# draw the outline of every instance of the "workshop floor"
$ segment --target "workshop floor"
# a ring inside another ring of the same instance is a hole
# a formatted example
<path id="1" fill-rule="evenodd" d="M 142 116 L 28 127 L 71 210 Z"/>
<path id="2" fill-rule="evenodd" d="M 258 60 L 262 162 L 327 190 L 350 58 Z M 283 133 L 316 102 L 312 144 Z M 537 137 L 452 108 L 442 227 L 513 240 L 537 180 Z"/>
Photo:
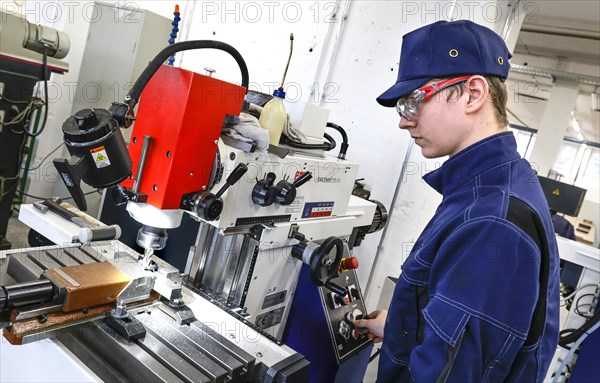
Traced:
<path id="1" fill-rule="evenodd" d="M 29 227 L 17 219 L 18 213 L 13 211 L 13 215 L 9 219 L 8 227 L 7 228 L 6 238 L 11 244 L 13 249 L 20 248 L 29 247 L 28 243 L 28 239 Z"/>

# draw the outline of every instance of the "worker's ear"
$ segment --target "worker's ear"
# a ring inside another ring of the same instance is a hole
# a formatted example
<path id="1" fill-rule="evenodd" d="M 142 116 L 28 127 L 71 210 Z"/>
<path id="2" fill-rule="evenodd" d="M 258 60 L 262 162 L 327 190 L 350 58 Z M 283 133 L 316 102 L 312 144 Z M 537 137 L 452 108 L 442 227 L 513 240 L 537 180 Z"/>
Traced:
<path id="1" fill-rule="evenodd" d="M 475 113 L 481 110 L 484 106 L 487 100 L 489 93 L 488 83 L 484 77 L 479 75 L 474 75 L 466 82 L 465 87 L 465 91 L 468 97 L 467 102 L 465 106 L 466 108 L 465 112 L 468 114 L 471 113 Z"/>

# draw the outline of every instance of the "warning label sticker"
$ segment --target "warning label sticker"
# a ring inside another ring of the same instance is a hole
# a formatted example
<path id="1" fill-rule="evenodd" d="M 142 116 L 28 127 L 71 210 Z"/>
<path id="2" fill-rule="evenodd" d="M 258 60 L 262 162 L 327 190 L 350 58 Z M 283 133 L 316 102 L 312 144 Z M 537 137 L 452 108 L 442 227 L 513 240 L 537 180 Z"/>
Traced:
<path id="1" fill-rule="evenodd" d="M 298 196 L 290 205 L 286 206 L 285 213 L 287 214 L 291 214 L 295 213 L 300 212 L 303 204 L 304 198 L 304 196 Z"/>
<path id="2" fill-rule="evenodd" d="M 95 148 L 90 150 L 92 157 L 97 168 L 102 168 L 110 165 L 111 164 L 107 154 L 104 146 L 100 146 L 102 147 Z"/>

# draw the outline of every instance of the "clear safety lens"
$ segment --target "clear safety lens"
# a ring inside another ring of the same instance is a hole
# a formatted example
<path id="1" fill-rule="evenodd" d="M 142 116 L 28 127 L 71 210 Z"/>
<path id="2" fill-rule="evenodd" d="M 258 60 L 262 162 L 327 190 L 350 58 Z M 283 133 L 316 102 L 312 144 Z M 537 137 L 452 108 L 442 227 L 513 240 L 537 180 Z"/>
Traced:
<path id="1" fill-rule="evenodd" d="M 418 102 L 412 97 L 407 97 L 405 98 L 399 99 L 396 105 L 396 109 L 398 114 L 402 117 L 408 120 L 415 118 L 418 112 Z"/>

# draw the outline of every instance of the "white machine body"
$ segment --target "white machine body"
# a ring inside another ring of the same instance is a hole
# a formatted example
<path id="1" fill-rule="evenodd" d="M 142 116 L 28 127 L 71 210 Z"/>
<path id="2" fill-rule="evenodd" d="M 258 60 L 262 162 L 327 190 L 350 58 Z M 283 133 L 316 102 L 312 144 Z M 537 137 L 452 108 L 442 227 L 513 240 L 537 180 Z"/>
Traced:
<path id="1" fill-rule="evenodd" d="M 232 228 L 238 226 L 274 222 L 296 222 L 345 216 L 359 166 L 332 156 L 314 156 L 299 152 L 290 152 L 284 159 L 273 154 L 259 152 L 249 153 L 227 146 L 220 141 L 219 146 L 221 158 L 225 158 L 223 180 L 214 189 L 220 188 L 226 177 L 238 163 L 246 163 L 248 167 L 247 173 L 223 195 L 224 208 L 219 220 L 209 223 L 223 229 Z M 275 184 L 284 179 L 292 182 L 307 171 L 313 175 L 312 179 L 297 189 L 297 196 L 292 204 L 285 206 L 274 203 L 270 206 L 264 207 L 252 202 L 252 190 L 258 179 L 262 179 L 269 171 L 276 175 Z"/>

